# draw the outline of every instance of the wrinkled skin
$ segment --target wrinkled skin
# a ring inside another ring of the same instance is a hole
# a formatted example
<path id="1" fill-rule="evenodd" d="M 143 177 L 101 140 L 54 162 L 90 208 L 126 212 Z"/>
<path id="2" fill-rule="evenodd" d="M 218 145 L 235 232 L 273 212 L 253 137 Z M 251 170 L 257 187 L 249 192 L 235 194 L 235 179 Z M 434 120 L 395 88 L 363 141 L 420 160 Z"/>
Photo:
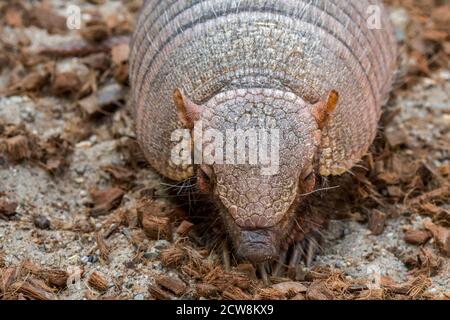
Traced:
<path id="1" fill-rule="evenodd" d="M 226 129 L 279 129 L 279 171 L 273 175 L 263 175 L 261 169 L 268 166 L 263 164 L 249 164 L 247 159 L 246 164 L 226 164 L 198 165 L 196 171 L 200 189 L 211 194 L 215 198 L 238 255 L 253 262 L 260 262 L 274 258 L 278 255 L 281 243 L 294 223 L 295 211 L 304 194 L 313 191 L 315 180 L 314 170 L 321 137 L 320 125 L 313 111 L 314 107 L 293 94 L 271 89 L 246 89 L 226 92 L 218 95 L 196 110 L 196 120 L 202 120 L 203 129 L 214 129 L 226 134 Z M 249 151 L 247 144 L 246 148 L 247 156 Z"/>

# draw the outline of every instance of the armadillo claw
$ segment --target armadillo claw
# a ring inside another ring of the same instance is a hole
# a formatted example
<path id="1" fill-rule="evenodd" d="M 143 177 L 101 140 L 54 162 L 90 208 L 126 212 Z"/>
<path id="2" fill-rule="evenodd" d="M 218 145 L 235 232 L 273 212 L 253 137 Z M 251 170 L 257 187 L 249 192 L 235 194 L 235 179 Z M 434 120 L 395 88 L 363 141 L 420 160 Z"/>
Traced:
<path id="1" fill-rule="evenodd" d="M 262 262 L 257 265 L 258 271 L 262 281 L 263 281 L 264 285 L 269 286 L 271 282 L 270 281 L 267 270 L 268 266 L 268 263 L 266 262 Z"/>
<path id="2" fill-rule="evenodd" d="M 276 278 L 285 276 L 297 281 L 304 279 L 304 269 L 302 263 L 307 267 L 311 266 L 316 255 L 320 253 L 321 249 L 322 236 L 318 233 L 310 233 L 303 240 L 294 242 L 288 250 L 281 252 L 278 259 L 273 262 L 271 276 Z"/>

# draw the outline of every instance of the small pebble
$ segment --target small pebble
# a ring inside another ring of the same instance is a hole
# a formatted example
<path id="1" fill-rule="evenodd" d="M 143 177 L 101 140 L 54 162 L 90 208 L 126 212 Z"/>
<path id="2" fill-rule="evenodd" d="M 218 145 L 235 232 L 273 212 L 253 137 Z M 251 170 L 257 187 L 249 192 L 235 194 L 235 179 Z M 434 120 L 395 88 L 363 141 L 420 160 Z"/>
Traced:
<path id="1" fill-rule="evenodd" d="M 82 166 L 79 166 L 75 167 L 75 172 L 80 175 L 84 174 L 86 171 L 86 165 Z"/>
<path id="2" fill-rule="evenodd" d="M 49 229 L 50 227 L 50 222 L 48 218 L 42 215 L 37 215 L 33 217 L 33 222 L 36 227 L 40 229 Z"/>
<path id="3" fill-rule="evenodd" d="M 90 255 L 88 256 L 83 256 L 81 259 L 81 261 L 83 264 L 94 263 L 98 260 L 96 256 L 94 255 Z"/>
<path id="4" fill-rule="evenodd" d="M 159 252 L 153 251 L 148 251 L 150 252 L 145 252 L 143 255 L 144 258 L 147 259 L 155 259 L 159 257 Z"/>
<path id="5" fill-rule="evenodd" d="M 75 182 L 79 184 L 80 184 L 84 183 L 85 179 L 81 177 L 78 177 L 74 179 Z"/>
<path id="6" fill-rule="evenodd" d="M 144 300 L 145 296 L 144 298 L 144 294 L 139 294 L 135 295 L 133 299 L 136 300 Z"/>
<path id="7" fill-rule="evenodd" d="M 166 248 L 170 246 L 170 242 L 169 242 L 166 240 L 157 240 L 154 245 L 154 248 L 158 250 L 160 250 Z"/>

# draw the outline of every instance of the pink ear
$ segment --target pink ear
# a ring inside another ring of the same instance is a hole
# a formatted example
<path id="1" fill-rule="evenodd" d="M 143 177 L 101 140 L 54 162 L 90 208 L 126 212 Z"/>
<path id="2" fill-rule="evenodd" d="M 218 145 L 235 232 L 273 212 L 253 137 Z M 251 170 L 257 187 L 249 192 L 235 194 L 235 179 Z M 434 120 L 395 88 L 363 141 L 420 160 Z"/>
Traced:
<path id="1" fill-rule="evenodd" d="M 326 101 L 320 101 L 313 105 L 312 108 L 312 114 L 316 120 L 318 125 L 319 129 L 323 129 L 329 117 L 335 109 L 339 99 L 339 94 L 335 90 L 331 90 L 329 94 Z"/>
<path id="2" fill-rule="evenodd" d="M 177 116 L 179 120 L 186 128 L 191 129 L 194 127 L 194 122 L 200 119 L 201 106 L 198 105 L 193 102 L 183 93 L 181 89 L 177 88 L 174 92 L 173 99 L 174 97 L 174 102 L 177 108 Z"/>

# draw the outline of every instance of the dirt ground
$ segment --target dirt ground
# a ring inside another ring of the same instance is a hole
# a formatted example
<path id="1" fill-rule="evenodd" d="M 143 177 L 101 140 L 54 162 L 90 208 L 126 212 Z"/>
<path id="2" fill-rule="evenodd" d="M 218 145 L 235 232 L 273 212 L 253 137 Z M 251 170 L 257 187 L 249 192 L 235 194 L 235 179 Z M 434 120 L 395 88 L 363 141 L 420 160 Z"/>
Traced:
<path id="1" fill-rule="evenodd" d="M 67 2 L 60 0 L 42 1 L 7 1 L 0 5 L 0 299 L 255 299 L 450 299 L 450 36 L 448 26 L 450 19 L 450 5 L 438 0 L 390 0 L 388 5 L 401 51 L 399 80 L 380 122 L 380 132 L 369 154 L 351 171 L 326 183 L 335 187 L 321 193 L 321 209 L 334 216 L 326 233 L 327 240 L 311 268 L 304 267 L 293 278 L 273 277 L 269 285 L 262 282 L 251 264 L 235 260 L 231 272 L 223 269 L 220 254 L 209 246 L 203 246 L 198 229 L 174 200 L 169 185 L 148 167 L 137 147 L 131 115 L 127 107 L 129 88 L 127 81 L 128 46 L 127 42 L 140 1 L 71 0 L 83 11 L 83 27 L 79 30 L 66 30 Z"/>

